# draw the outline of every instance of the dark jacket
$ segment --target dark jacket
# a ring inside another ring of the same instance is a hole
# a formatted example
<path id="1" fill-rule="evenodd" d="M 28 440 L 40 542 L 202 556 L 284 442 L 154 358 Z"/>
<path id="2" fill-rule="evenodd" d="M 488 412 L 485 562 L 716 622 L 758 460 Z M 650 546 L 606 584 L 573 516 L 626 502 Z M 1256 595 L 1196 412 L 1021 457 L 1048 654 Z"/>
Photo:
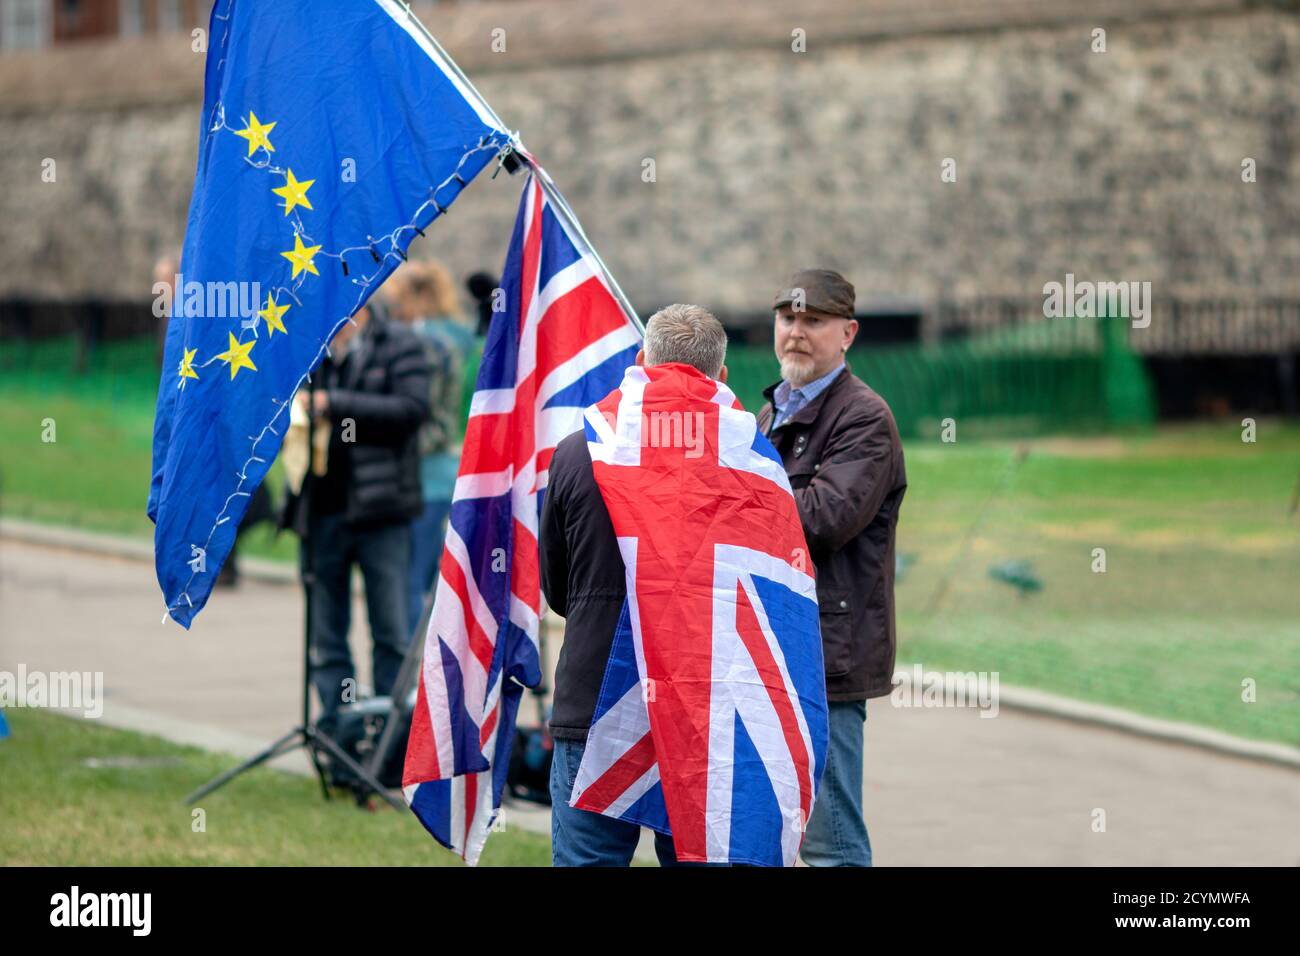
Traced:
<path id="1" fill-rule="evenodd" d="M 626 592 L 624 567 L 612 523 L 595 480 L 585 434 L 581 430 L 560 441 L 550 462 L 539 532 L 541 586 L 551 609 L 567 619 L 556 671 L 551 730 L 555 738 L 585 740 L 590 726 Z"/>
<path id="2" fill-rule="evenodd" d="M 340 366 L 327 361 L 318 372 L 318 380 L 328 393 L 331 438 L 327 468 L 330 481 L 342 478 L 342 502 L 346 520 L 355 526 L 364 527 L 411 520 L 423 511 L 419 466 L 418 430 L 429 414 L 430 368 L 423 344 L 410 329 L 376 312 L 353 342 Z M 290 495 L 282 524 L 303 532 L 315 485 L 327 480 L 308 474 L 301 496 Z"/>
<path id="3" fill-rule="evenodd" d="M 906 486 L 903 451 L 893 415 L 885 401 L 846 368 L 824 391 L 779 428 L 772 431 L 774 385 L 764 391 L 769 403 L 757 414 L 759 426 L 777 448 L 789 476 L 816 572 L 828 697 L 832 701 L 855 701 L 887 695 L 891 691 L 896 649 L 894 603 L 895 531 Z"/>

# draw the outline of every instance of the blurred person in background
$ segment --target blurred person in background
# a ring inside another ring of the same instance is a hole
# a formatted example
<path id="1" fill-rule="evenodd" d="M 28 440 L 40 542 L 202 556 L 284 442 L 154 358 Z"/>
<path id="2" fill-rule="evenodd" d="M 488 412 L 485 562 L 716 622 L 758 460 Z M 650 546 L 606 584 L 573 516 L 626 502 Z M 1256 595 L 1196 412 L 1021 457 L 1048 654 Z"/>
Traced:
<path id="1" fill-rule="evenodd" d="M 373 300 L 338 331 L 316 375 L 316 389 L 302 388 L 295 397 L 300 416 L 328 424 L 327 440 L 314 450 L 300 489 L 290 488 L 281 524 L 301 534 L 301 569 L 311 608 L 310 646 L 313 681 L 323 706 L 319 724 L 324 732 L 333 735 L 346 683 L 355 673 L 348 641 L 351 618 L 351 575 L 354 564 L 361 568 L 372 642 L 373 694 L 388 695 L 400 669 L 411 636 L 406 597 L 410 551 L 410 521 L 422 512 L 418 433 L 429 412 L 429 367 L 422 343 L 405 325 L 390 318 L 384 302 Z"/>
<path id="2" fill-rule="evenodd" d="M 798 271 L 774 299 L 774 344 L 783 379 L 763 392 L 768 401 L 758 415 L 758 424 L 779 451 L 791 484 L 815 568 L 828 700 L 829 736 L 826 770 L 799 854 L 809 866 L 872 866 L 871 846 L 863 815 L 864 731 L 868 699 L 891 693 L 895 659 L 894 579 L 896 526 L 906 486 L 903 451 L 893 414 L 885 401 L 847 368 L 846 354 L 857 333 L 854 287 L 839 273 L 824 268 Z"/>
<path id="3" fill-rule="evenodd" d="M 430 368 L 429 403 L 430 415 L 419 431 L 420 479 L 424 502 L 423 512 L 411 525 L 410 564 L 407 592 L 407 611 L 410 627 L 415 628 L 421 620 L 425 598 L 438 572 L 460 457 L 456 445 L 460 424 L 465 368 L 477 339 L 461 313 L 454 284 L 447 269 L 436 261 L 412 261 L 401 266 L 383 287 L 397 319 L 409 325 L 424 345 Z"/>
<path id="4" fill-rule="evenodd" d="M 179 251 L 169 249 L 160 254 L 154 264 L 152 292 L 154 296 L 153 313 L 159 320 L 157 346 L 158 364 L 163 361 L 167 329 L 169 324 L 178 281 L 182 281 Z M 264 481 L 254 491 L 247 511 L 242 519 L 232 546 L 215 582 L 216 587 L 235 588 L 239 581 L 237 554 L 241 539 L 256 525 L 275 518 L 275 504 Z"/>
<path id="5" fill-rule="evenodd" d="M 159 319 L 157 353 L 159 365 L 163 360 L 166 335 L 175 293 L 175 285 L 180 269 L 180 254 L 170 250 L 162 253 L 155 262 L 153 270 L 153 282 L 152 291 L 154 296 L 153 315 Z"/>
<path id="6" fill-rule="evenodd" d="M 466 289 L 475 303 L 475 310 L 477 314 L 477 336 L 482 337 L 486 336 L 492 317 L 495 297 L 500 281 L 491 273 L 480 271 L 472 274 L 466 279 Z"/>

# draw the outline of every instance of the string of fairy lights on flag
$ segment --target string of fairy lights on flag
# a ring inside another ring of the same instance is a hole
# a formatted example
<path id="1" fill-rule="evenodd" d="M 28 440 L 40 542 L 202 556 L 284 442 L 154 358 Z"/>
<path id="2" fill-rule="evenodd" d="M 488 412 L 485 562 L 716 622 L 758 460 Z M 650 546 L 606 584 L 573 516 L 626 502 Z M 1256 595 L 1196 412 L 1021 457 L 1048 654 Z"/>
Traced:
<path id="1" fill-rule="evenodd" d="M 241 323 L 238 335 L 229 330 L 227 351 L 210 356 L 196 366 L 197 350 L 188 348 L 188 327 L 178 371 L 177 388 L 183 390 L 187 380 L 199 378 L 198 371 L 219 362 L 227 364 L 233 382 L 241 370 L 258 371 L 250 353 L 259 340 L 259 320 L 266 321 L 268 348 L 277 334 L 290 335 L 283 318 L 292 306 L 303 307 L 299 293 L 309 275 L 321 276 L 315 264 L 316 257 L 337 261 L 344 276 L 359 290 L 351 311 L 337 320 L 321 342 L 319 350 L 286 399 L 271 399 L 276 409 L 259 433 L 247 437 L 252 442 L 249 455 L 237 473 L 240 482 L 226 499 L 202 546 L 193 543 L 190 575 L 180 597 L 168 608 L 163 620 L 183 603 L 193 606 L 187 590 L 204 567 L 204 557 L 218 528 L 230 520 L 229 507 L 236 498 L 252 496 L 244 488 L 248 466 L 267 462 L 257 454 L 258 445 L 269 434 L 280 436 L 275 426 L 304 382 L 310 382 L 310 370 L 330 354 L 329 343 L 344 323 L 354 323 L 352 317 L 370 295 L 372 286 L 385 269 L 389 258 L 406 261 L 400 240 L 426 234 L 419 223 L 432 211 L 431 222 L 448 209 L 437 200 L 440 192 L 455 182 L 462 189 L 469 183 L 460 173 L 469 158 L 488 149 L 496 154 L 499 169 L 506 161 L 518 140 L 517 134 L 508 138 L 487 134 L 463 153 L 454 171 L 428 192 L 428 196 L 413 212 L 410 219 L 382 235 L 366 235 L 366 243 L 349 246 L 332 252 L 315 243 L 297 208 L 313 211 L 308 193 L 315 179 L 299 179 L 291 166 L 275 164 L 272 155 L 276 150 L 270 138 L 276 121 L 264 122 L 250 108 L 239 130 L 227 123 L 225 106 L 217 102 L 209 131 L 211 135 L 226 131 L 246 141 L 248 153 L 243 159 L 253 168 L 282 179 L 284 184 L 269 191 L 282 199 L 285 219 L 292 229 L 293 248 L 280 253 L 292 270 L 287 283 L 278 284 L 268 292 L 266 304 L 254 315 Z M 355 273 L 347 258 L 368 255 L 371 271 Z"/>

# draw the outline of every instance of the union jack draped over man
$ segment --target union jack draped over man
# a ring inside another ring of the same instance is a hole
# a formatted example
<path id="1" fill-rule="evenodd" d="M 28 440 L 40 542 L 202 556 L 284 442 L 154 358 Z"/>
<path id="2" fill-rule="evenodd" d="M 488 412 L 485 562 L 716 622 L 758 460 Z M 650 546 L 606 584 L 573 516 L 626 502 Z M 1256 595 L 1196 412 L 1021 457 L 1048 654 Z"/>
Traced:
<path id="1" fill-rule="evenodd" d="M 582 409 L 611 391 L 635 357 L 641 338 L 614 296 L 593 251 L 559 216 L 542 186 L 540 171 L 528 174 L 503 274 L 504 309 L 493 315 L 469 416 L 407 750 L 403 784 L 408 805 L 435 838 L 473 864 L 478 858 L 501 802 L 518 704 L 524 687 L 541 681 L 538 645 L 540 602 L 537 526 L 550 461 L 557 441 L 582 427 Z"/>
<path id="2" fill-rule="evenodd" d="M 612 521 L 625 565 L 627 596 L 570 805 L 671 833 L 679 861 L 793 866 L 825 763 L 828 725 L 816 588 L 797 508 L 780 457 L 729 389 L 688 365 L 628 368 L 620 388 L 585 412 L 585 427 L 596 480 Z"/>

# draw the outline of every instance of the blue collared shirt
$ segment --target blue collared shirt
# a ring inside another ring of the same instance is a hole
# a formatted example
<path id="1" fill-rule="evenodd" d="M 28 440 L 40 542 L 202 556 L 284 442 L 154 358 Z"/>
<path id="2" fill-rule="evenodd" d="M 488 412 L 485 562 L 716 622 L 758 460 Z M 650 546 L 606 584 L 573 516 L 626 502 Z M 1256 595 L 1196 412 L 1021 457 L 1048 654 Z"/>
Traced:
<path id="1" fill-rule="evenodd" d="M 846 366 L 841 362 L 828 373 L 812 382 L 797 388 L 793 387 L 787 379 L 778 384 L 773 396 L 774 415 L 772 428 L 782 427 L 794 414 L 810 403 L 827 388 Z"/>

